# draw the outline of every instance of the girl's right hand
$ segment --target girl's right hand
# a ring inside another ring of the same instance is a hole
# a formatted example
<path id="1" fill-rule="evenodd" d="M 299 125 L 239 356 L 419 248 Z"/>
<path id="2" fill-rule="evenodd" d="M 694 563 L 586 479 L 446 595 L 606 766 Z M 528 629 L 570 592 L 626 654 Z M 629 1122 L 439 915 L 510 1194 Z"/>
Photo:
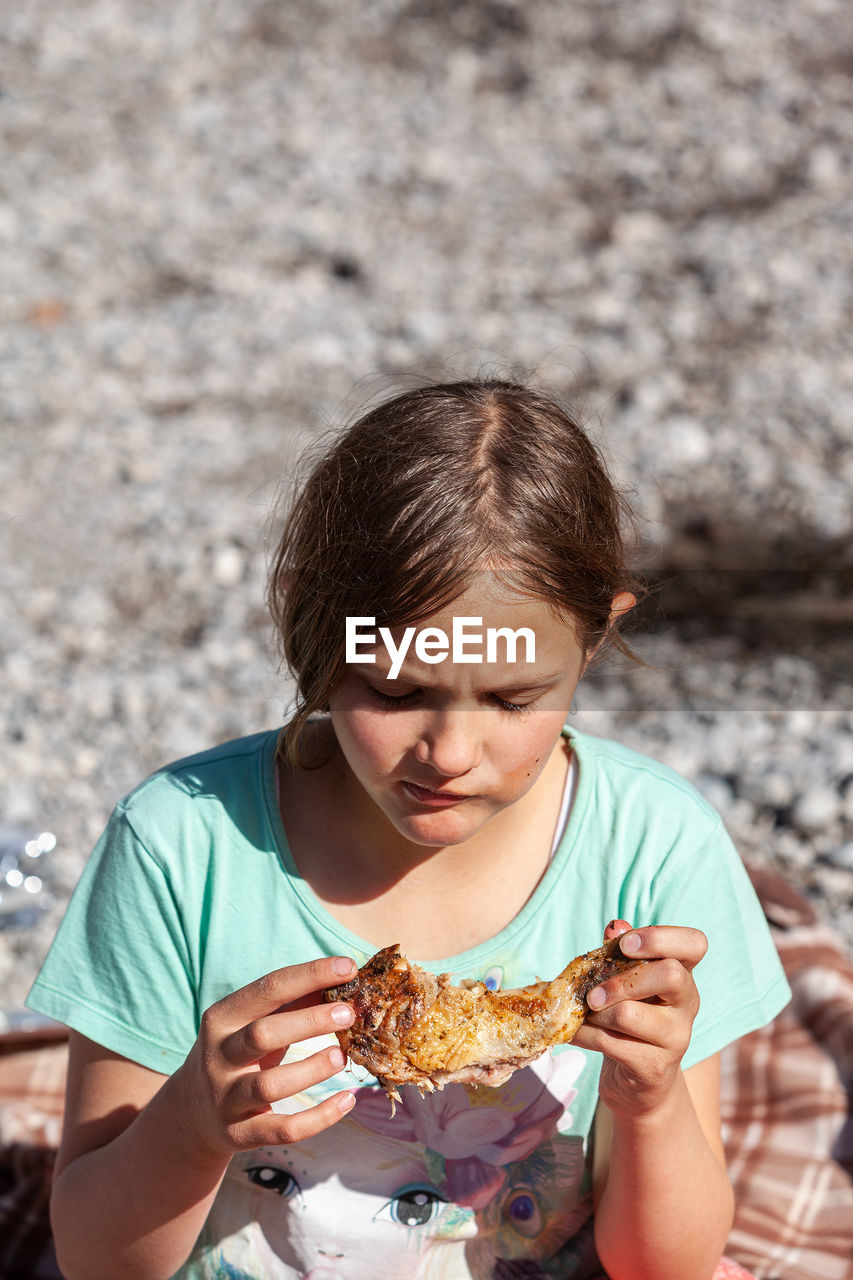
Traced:
<path id="1" fill-rule="evenodd" d="M 292 1063 L 281 1062 L 291 1044 L 341 1030 L 352 1022 L 353 1010 L 345 1003 L 321 1003 L 310 998 L 318 992 L 353 977 L 358 968 L 352 960 L 340 956 L 275 970 L 220 1000 L 203 1014 L 198 1038 L 181 1068 L 172 1076 L 170 1085 L 178 1091 L 178 1103 L 194 1148 L 208 1157 L 229 1159 L 235 1151 L 295 1142 L 327 1129 L 351 1109 L 355 1100 L 352 1092 L 339 1092 L 311 1107 L 290 1115 L 273 1111 L 271 1104 L 303 1091 L 333 1076 L 344 1067 L 347 1059 L 337 1044 Z"/>

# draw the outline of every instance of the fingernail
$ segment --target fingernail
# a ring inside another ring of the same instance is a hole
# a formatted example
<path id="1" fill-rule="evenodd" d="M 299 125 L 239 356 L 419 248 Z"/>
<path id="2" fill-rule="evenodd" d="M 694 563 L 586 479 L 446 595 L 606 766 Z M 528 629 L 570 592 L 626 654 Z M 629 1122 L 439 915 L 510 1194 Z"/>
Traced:
<path id="1" fill-rule="evenodd" d="M 354 961 L 350 958 L 346 957 L 338 957 L 333 960 L 332 965 L 334 972 L 342 976 L 346 976 L 352 974 L 356 968 Z"/>
<path id="2" fill-rule="evenodd" d="M 638 953 L 642 948 L 642 939 L 637 933 L 629 933 L 621 940 L 620 945 L 623 952 L 628 953 Z"/>
<path id="3" fill-rule="evenodd" d="M 350 1092 L 342 1093 L 338 1098 L 338 1107 L 341 1112 L 345 1113 L 349 1111 L 354 1107 L 356 1099 L 354 1094 Z"/>
<path id="4" fill-rule="evenodd" d="M 329 1058 L 332 1065 L 336 1070 L 340 1070 L 345 1065 L 346 1057 L 340 1048 L 336 1047 L 329 1051 Z"/>
<path id="5" fill-rule="evenodd" d="M 587 1003 L 592 1009 L 602 1008 L 606 1001 L 606 994 L 602 987 L 597 987 L 587 994 Z"/>
<path id="6" fill-rule="evenodd" d="M 349 1025 L 353 1019 L 353 1010 L 348 1004 L 340 1004 L 332 1007 L 330 1014 L 331 1020 L 336 1024 L 342 1026 Z"/>

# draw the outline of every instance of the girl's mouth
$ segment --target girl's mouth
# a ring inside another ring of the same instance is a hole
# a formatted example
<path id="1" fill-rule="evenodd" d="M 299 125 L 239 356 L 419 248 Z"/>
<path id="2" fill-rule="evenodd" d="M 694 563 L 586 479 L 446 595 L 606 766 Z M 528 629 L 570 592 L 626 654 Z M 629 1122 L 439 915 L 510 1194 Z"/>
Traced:
<path id="1" fill-rule="evenodd" d="M 404 779 L 403 786 L 410 796 L 422 805 L 439 808 L 449 807 L 470 798 L 469 796 L 450 793 L 443 793 L 434 791 Z"/>

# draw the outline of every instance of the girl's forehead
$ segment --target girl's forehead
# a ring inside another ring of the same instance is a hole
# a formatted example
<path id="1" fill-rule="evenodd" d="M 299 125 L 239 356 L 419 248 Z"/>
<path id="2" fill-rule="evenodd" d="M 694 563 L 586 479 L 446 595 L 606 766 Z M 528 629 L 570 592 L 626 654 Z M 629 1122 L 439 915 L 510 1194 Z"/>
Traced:
<path id="1" fill-rule="evenodd" d="M 444 625 L 455 617 L 481 616 L 495 623 L 503 616 L 515 626 L 523 625 L 526 616 L 531 624 L 547 617 L 554 621 L 554 606 L 548 599 L 522 590 L 496 572 L 484 571 L 476 576 L 456 598 L 448 604 L 440 607 L 419 621 L 419 625 Z"/>

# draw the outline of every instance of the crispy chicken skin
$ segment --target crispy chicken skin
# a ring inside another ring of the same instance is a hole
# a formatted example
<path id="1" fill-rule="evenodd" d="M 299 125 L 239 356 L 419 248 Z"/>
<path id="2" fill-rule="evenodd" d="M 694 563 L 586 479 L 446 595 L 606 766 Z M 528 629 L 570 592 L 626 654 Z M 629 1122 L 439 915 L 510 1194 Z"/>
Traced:
<path id="1" fill-rule="evenodd" d="M 396 1085 L 412 1083 L 424 1094 L 452 1082 L 497 1086 L 555 1045 L 572 1041 L 586 1014 L 585 996 L 595 985 L 642 962 L 622 957 L 617 938 L 596 949 L 576 958 L 551 982 L 540 981 L 518 990 L 490 991 L 481 982 L 466 980 L 454 987 L 447 974 L 436 976 L 406 960 L 396 943 L 377 952 L 350 982 L 325 991 L 326 1000 L 349 1002 L 355 1011 L 355 1022 L 336 1035 L 350 1061 L 368 1068 L 393 1100 L 401 1101 Z"/>

